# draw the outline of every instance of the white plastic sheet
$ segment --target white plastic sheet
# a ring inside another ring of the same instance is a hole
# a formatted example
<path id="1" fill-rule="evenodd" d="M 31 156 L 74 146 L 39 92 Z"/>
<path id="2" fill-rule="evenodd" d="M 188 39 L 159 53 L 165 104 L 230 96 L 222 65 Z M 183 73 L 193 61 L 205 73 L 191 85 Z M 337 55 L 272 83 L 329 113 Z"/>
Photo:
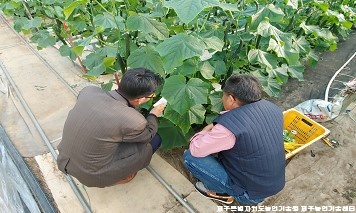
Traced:
<path id="1" fill-rule="evenodd" d="M 295 109 L 317 122 L 324 122 L 333 119 L 339 115 L 341 106 L 339 103 L 332 103 L 324 100 L 318 99 L 311 99 L 298 104 L 295 108 Z"/>
<path id="2" fill-rule="evenodd" d="M 2 137 L 0 137 L 0 212 L 13 213 L 29 212 L 34 213 L 40 213 L 40 211 L 35 200 L 20 173 L 11 158 L 8 154 L 5 148 Z"/>
<path id="3" fill-rule="evenodd" d="M 356 90 L 356 78 L 344 83 L 345 87 L 336 95 L 331 99 L 334 101 L 330 102 L 325 100 L 317 99 L 311 99 L 303 102 L 299 104 L 294 108 L 310 118 L 318 122 L 323 122 L 331 120 L 335 118 L 347 108 L 349 102 L 345 101 L 346 98 L 355 94 Z"/>

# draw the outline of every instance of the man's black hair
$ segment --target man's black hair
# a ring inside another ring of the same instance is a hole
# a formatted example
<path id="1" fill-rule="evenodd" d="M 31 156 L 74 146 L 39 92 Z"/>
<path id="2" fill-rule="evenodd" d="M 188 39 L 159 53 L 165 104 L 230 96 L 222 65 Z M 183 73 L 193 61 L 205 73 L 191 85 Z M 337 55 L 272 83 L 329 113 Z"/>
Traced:
<path id="1" fill-rule="evenodd" d="M 227 79 L 223 88 L 223 92 L 224 92 L 233 96 L 240 101 L 242 105 L 258 101 L 262 98 L 262 89 L 261 84 L 257 78 L 251 75 L 243 74 L 236 74 L 232 75 Z"/>
<path id="2" fill-rule="evenodd" d="M 157 88 L 161 86 L 162 82 L 162 78 L 157 74 L 150 70 L 143 68 L 133 68 L 135 69 L 130 69 L 125 72 L 122 77 L 119 86 L 118 90 L 121 95 L 128 99 L 134 99 L 148 96 L 155 92 Z"/>

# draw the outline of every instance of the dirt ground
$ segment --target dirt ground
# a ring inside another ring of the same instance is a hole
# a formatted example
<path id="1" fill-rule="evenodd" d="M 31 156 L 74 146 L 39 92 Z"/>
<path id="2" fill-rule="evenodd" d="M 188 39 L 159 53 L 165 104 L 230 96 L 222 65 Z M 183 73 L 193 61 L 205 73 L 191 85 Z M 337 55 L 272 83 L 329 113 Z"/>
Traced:
<path id="1" fill-rule="evenodd" d="M 61 212 L 59 211 L 56 203 L 44 179 L 41 171 L 35 159 L 33 158 L 24 158 L 24 160 L 27 165 L 43 189 L 44 192 L 48 199 L 48 200 L 52 205 L 56 213 L 59 212 L 57 213 Z"/>

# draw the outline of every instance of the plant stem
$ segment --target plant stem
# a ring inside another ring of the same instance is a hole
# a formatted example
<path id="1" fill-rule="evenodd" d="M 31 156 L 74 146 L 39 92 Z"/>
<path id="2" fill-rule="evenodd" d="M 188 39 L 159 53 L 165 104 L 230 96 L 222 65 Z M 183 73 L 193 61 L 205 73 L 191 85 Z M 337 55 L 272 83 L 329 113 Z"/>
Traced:
<path id="1" fill-rule="evenodd" d="M 57 26 L 53 25 L 53 29 L 56 35 L 61 42 L 65 45 L 67 45 L 67 43 L 63 37 L 62 37 L 60 33 L 61 31 L 62 24 L 60 20 L 59 22 L 59 19 L 54 19 L 55 23 L 56 21 L 56 25 Z"/>
<path id="2" fill-rule="evenodd" d="M 27 3 L 23 1 L 25 0 L 21 0 L 22 4 L 24 7 L 26 13 L 29 19 L 32 20 L 33 18 L 26 4 Z M 39 29 L 40 28 L 36 27 L 36 31 L 39 31 Z"/>
<path id="3" fill-rule="evenodd" d="M 125 37 L 125 41 L 126 45 L 125 44 L 126 50 L 126 57 L 125 55 L 126 60 L 127 60 L 130 54 L 130 44 L 131 40 L 130 33 L 126 33 Z"/>
<path id="4" fill-rule="evenodd" d="M 234 52 L 232 56 L 235 60 L 236 59 L 238 58 L 238 54 L 241 50 L 243 46 L 243 42 L 241 38 L 240 41 L 238 48 L 234 51 Z"/>
<path id="5" fill-rule="evenodd" d="M 28 17 L 28 18 L 32 20 L 33 18 L 25 2 L 23 1 L 25 0 L 21 0 L 21 2 L 24 7 L 26 13 Z"/>
<path id="6" fill-rule="evenodd" d="M 123 75 L 126 71 L 126 64 L 120 54 L 119 52 L 118 54 L 117 52 L 116 57 L 119 63 L 121 70 L 121 71 Z"/>
<path id="7" fill-rule="evenodd" d="M 91 0 L 90 3 L 90 12 L 89 16 L 90 18 L 90 22 L 93 28 L 93 30 L 94 32 L 96 27 L 94 22 L 93 20 L 94 14 L 95 16 L 93 6 L 93 1 Z M 98 33 L 98 40 L 101 47 L 104 46 L 103 43 L 104 39 L 102 34 L 100 33 Z"/>
<path id="8" fill-rule="evenodd" d="M 256 49 L 259 49 L 259 47 L 261 39 L 261 35 L 258 35 L 256 41 Z"/>
<path id="9" fill-rule="evenodd" d="M 204 21 L 199 31 L 199 32 L 204 29 L 205 29 L 205 25 L 209 19 L 210 17 L 211 8 L 209 8 L 209 12 L 208 12 Z M 198 27 L 197 28 L 198 30 Z"/>
<path id="10" fill-rule="evenodd" d="M 288 32 L 289 30 L 292 26 L 293 25 L 295 16 L 298 11 L 299 10 L 296 10 L 291 19 L 289 23 L 285 29 L 284 28 L 284 32 Z"/>
<path id="11" fill-rule="evenodd" d="M 259 9 L 259 5 L 258 1 L 255 0 L 254 3 L 256 7 L 256 13 L 257 13 Z"/>
<path id="12" fill-rule="evenodd" d="M 108 11 L 98 0 L 94 0 L 106 13 L 110 14 L 113 18 L 117 28 L 120 29 L 114 14 L 113 13 L 113 12 Z M 126 5 L 126 0 L 125 2 L 125 7 Z"/>
<path id="13" fill-rule="evenodd" d="M 296 37 L 298 38 L 302 35 L 304 31 L 303 28 L 300 28 L 298 32 Z"/>
<path id="14" fill-rule="evenodd" d="M 73 49 L 75 46 L 74 42 L 73 41 L 71 33 L 68 30 L 68 26 L 67 28 L 66 22 L 63 21 L 62 24 L 64 29 L 67 34 L 67 37 L 70 44 Z M 83 69 L 83 72 L 86 73 L 87 71 L 87 69 L 82 62 L 81 58 L 79 57 L 81 56 L 77 56 L 78 61 Z"/>

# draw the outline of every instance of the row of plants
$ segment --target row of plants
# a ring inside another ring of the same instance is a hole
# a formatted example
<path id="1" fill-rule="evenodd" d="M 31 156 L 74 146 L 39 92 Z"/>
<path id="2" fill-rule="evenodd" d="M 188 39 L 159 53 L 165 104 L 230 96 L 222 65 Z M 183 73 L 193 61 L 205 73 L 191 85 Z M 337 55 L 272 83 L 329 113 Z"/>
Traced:
<path id="1" fill-rule="evenodd" d="M 222 109 L 221 98 L 221 86 L 232 73 L 249 73 L 259 78 L 267 95 L 278 96 L 282 86 L 287 83 L 289 78 L 303 79 L 303 73 L 306 66 L 314 66 L 318 61 L 317 52 L 337 49 L 337 44 L 340 39 L 346 39 L 356 22 L 355 7 L 354 0 L 219 0 L 92 0 L 0 0 L 0 10 L 14 19 L 14 29 L 30 36 L 40 49 L 60 43 L 59 51 L 62 55 L 78 61 L 83 69 L 83 77 L 93 79 L 102 74 L 114 74 L 127 72 L 127 68 L 144 67 L 159 73 L 164 79 L 164 84 L 154 102 L 163 95 L 169 102 L 159 126 L 159 131 L 163 139 L 163 147 L 169 149 L 187 144 L 188 138 L 203 125 L 212 121 Z M 108 82 L 103 82 L 102 87 L 107 90 L 111 89 L 116 82 L 114 77 Z M 153 102 L 149 102 L 142 110 L 148 110 Z"/>

